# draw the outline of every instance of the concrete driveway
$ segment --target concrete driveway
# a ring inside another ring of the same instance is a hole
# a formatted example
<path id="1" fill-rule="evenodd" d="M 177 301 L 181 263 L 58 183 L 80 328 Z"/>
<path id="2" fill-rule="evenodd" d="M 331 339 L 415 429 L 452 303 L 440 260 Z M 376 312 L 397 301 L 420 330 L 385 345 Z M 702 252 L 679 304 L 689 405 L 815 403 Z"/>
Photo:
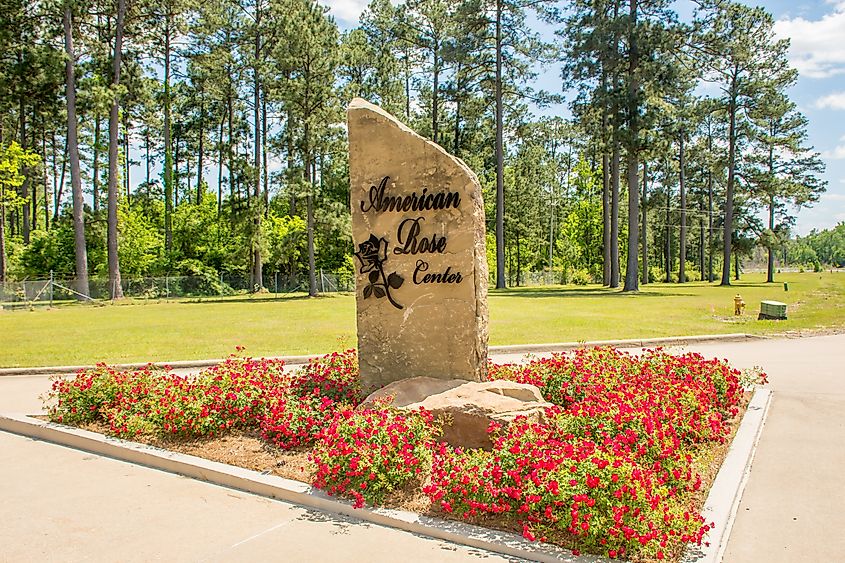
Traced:
<path id="1" fill-rule="evenodd" d="M 426 561 L 507 560 L 499 555 L 274 501 L 99 456 L 0 432 L 0 561 L 250 561 L 255 559 L 294 561 Z M 726 358 L 737 367 L 763 366 L 775 394 L 726 553 L 726 562 L 840 561 L 845 550 L 845 514 L 840 505 L 845 498 L 837 481 L 845 462 L 845 335 L 700 344 L 687 347 L 710 357 Z M 49 379 L 44 376 L 12 376 L 0 378 L 0 412 L 38 413 L 41 404 L 38 396 L 49 389 Z M 513 361 L 513 357 L 493 357 L 497 361 Z"/>

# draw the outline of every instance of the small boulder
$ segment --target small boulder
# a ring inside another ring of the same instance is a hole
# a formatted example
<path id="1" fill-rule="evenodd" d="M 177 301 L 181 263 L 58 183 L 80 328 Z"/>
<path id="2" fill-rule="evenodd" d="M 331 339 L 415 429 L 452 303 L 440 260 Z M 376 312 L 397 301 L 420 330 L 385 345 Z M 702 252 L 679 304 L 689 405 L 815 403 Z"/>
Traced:
<path id="1" fill-rule="evenodd" d="M 488 382 L 469 382 L 465 380 L 445 380 L 428 377 L 415 377 L 394 382 L 374 392 L 361 405 L 372 406 L 379 403 L 406 410 L 415 410 L 422 407 L 431 412 L 435 417 L 443 420 L 443 440 L 454 446 L 489 449 L 493 446 L 487 431 L 491 422 L 496 422 L 506 427 L 517 417 L 524 416 L 531 422 L 543 422 L 545 418 L 545 409 L 554 405 L 545 401 L 536 386 L 503 380 Z"/>

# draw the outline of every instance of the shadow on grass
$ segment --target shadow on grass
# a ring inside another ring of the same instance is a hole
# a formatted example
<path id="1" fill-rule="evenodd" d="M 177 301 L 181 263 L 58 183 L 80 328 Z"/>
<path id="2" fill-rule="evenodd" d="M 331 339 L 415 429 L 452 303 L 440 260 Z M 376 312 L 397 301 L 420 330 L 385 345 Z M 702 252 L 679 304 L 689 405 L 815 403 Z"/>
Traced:
<path id="1" fill-rule="evenodd" d="M 547 298 L 562 297 L 560 298 L 595 297 L 622 298 L 645 297 L 663 297 L 678 296 L 695 297 L 696 293 L 677 291 L 651 291 L 623 292 L 619 289 L 599 288 L 575 288 L 558 287 L 554 288 L 525 288 L 491 289 L 488 294 L 492 297 L 504 297 Z"/>
<path id="2" fill-rule="evenodd" d="M 256 304 L 263 303 L 301 301 L 306 301 L 310 299 L 308 295 L 304 293 L 298 293 L 296 294 L 281 294 L 277 296 L 245 297 L 206 297 L 182 301 L 182 303 L 191 304 L 229 304 L 254 303 Z M 318 298 L 327 297 L 324 295 L 316 297 Z"/>

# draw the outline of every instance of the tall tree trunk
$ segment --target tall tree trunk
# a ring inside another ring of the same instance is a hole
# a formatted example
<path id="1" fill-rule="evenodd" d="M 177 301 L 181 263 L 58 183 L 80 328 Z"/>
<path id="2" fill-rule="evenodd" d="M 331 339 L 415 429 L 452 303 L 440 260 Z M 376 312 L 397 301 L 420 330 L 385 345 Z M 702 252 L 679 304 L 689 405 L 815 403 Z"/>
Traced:
<path id="1" fill-rule="evenodd" d="M 58 199 L 59 184 L 58 163 L 58 155 L 55 130 L 51 132 L 51 147 L 52 193 L 52 202 L 55 210 L 58 206 L 56 203 Z M 55 216 L 54 214 L 52 222 L 55 223 Z"/>
<path id="2" fill-rule="evenodd" d="M 637 0 L 629 0 L 629 32 L 628 41 L 629 45 L 628 86 L 628 114 L 629 136 L 626 159 L 627 163 L 628 198 L 628 231 L 627 264 L 623 291 L 638 291 L 639 277 L 638 273 L 639 233 L 639 186 L 638 175 L 639 167 L 638 158 L 639 154 L 638 139 L 639 84 L 636 74 L 638 70 L 638 51 L 636 38 L 637 14 Z"/>
<path id="3" fill-rule="evenodd" d="M 261 113 L 261 92 L 258 65 L 261 50 L 260 33 L 256 32 L 254 44 L 253 91 L 254 146 L 253 210 L 253 220 L 252 265 L 253 289 L 260 290 L 263 286 L 263 269 L 260 240 L 261 236 L 262 201 L 261 192 L 261 153 L 262 140 Z M 256 20 L 256 28 L 260 22 L 260 11 Z"/>
<path id="4" fill-rule="evenodd" d="M 684 138 L 685 134 L 682 128 L 679 140 L 679 174 L 680 218 L 679 257 L 679 268 L 678 283 L 686 283 L 685 267 L 686 263 L 687 224 L 686 219 L 686 211 L 685 166 L 685 153 Z"/>
<path id="5" fill-rule="evenodd" d="M 179 168 L 180 158 L 180 144 L 181 122 L 177 122 L 174 127 L 172 144 L 173 148 L 172 173 L 172 182 L 173 188 L 172 192 L 173 196 L 173 206 L 178 208 L 179 202 L 179 191 L 181 179 L 181 172 Z"/>
<path id="6" fill-rule="evenodd" d="M 223 173 L 224 151 L 223 136 L 224 138 L 224 126 L 226 119 L 225 112 L 221 119 L 219 128 L 218 143 L 218 167 L 217 190 L 217 218 L 220 218 L 222 211 L 222 191 Z"/>
<path id="7" fill-rule="evenodd" d="M 460 63 L 457 63 L 457 67 L 455 71 L 456 77 L 456 82 L 457 90 L 455 98 L 455 111 L 454 128 L 453 153 L 456 157 L 460 157 L 460 132 L 462 91 L 463 85 L 461 75 L 462 71 L 462 67 Z"/>
<path id="8" fill-rule="evenodd" d="M 62 164 L 57 189 L 55 193 L 54 209 L 52 222 L 54 223 L 58 222 L 61 206 L 65 181 L 66 172 L 68 157 L 68 143 L 67 136 L 65 136 Z"/>
<path id="9" fill-rule="evenodd" d="M 228 180 L 230 195 L 230 209 L 233 213 L 235 209 L 235 191 L 234 154 L 233 119 L 233 95 L 231 88 L 233 77 L 229 68 L 228 79 L 229 88 L 227 94 L 227 129 L 228 137 L 227 141 L 228 173 Z M 234 219 L 234 212 L 231 217 Z"/>
<path id="10" fill-rule="evenodd" d="M 774 246 L 772 241 L 768 247 L 767 268 L 767 283 L 774 283 Z M 768 208 L 769 214 L 769 229 L 774 234 L 775 206 L 774 196 L 771 195 Z"/>
<path id="11" fill-rule="evenodd" d="M 124 0 L 118 0 L 113 61 L 113 77 L 112 81 L 113 95 L 109 123 L 109 171 L 108 194 L 108 225 L 107 240 L 108 262 L 109 286 L 111 298 L 114 300 L 123 298 L 118 250 L 118 224 L 117 207 L 119 194 L 118 190 L 119 156 L 118 152 L 119 140 L 119 102 L 117 93 L 120 80 L 124 23 L 126 6 Z"/>
<path id="12" fill-rule="evenodd" d="M 67 143 L 71 174 L 75 252 L 76 290 L 80 295 L 89 296 L 89 289 L 87 266 L 87 255 L 83 209 L 83 194 L 81 184 L 81 175 L 79 159 L 76 106 L 75 61 L 72 33 L 72 16 L 71 5 L 69 1 L 65 3 L 63 23 L 66 59 L 65 63 L 66 77 L 67 133 Z"/>
<path id="13" fill-rule="evenodd" d="M 185 162 L 185 169 L 184 174 L 186 181 L 186 187 L 182 201 L 190 203 L 192 201 L 190 200 L 192 193 L 192 184 L 191 186 L 192 177 L 190 157 L 190 154 L 186 154 L 184 162 Z M 189 152 L 188 142 L 185 138 L 184 144 L 184 148 L 185 152 Z"/>
<path id="14" fill-rule="evenodd" d="M 610 248 L 611 235 L 610 182 L 610 160 L 608 152 L 608 145 L 606 138 L 608 127 L 608 106 L 603 102 L 602 115 L 602 226 L 603 241 L 602 245 L 603 259 L 603 276 L 602 281 L 603 285 L 610 286 L 611 265 Z M 603 74 L 602 81 L 602 90 L 606 92 L 606 79 Z"/>
<path id="15" fill-rule="evenodd" d="M 671 197 L 671 190 L 667 182 L 666 189 L 666 206 L 665 229 L 666 234 L 665 239 L 664 258 L 665 256 L 665 282 L 670 284 L 671 280 L 672 261 L 671 250 L 671 219 L 670 215 Z"/>
<path id="16" fill-rule="evenodd" d="M 439 93 L 439 75 L 440 71 L 439 54 L 439 39 L 435 39 L 433 53 L 433 73 L 432 96 L 432 138 L 433 142 L 438 143 L 438 117 L 439 101 L 438 97 Z"/>
<path id="17" fill-rule="evenodd" d="M 769 229 L 772 236 L 768 247 L 767 266 L 767 283 L 774 283 L 774 239 L 775 217 L 775 196 L 773 190 L 769 199 L 768 212 L 769 210 Z M 774 164 L 774 148 L 770 145 L 768 157 L 769 178 L 773 180 L 775 175 Z M 773 138 L 776 133 L 773 126 L 769 133 Z"/>
<path id="18" fill-rule="evenodd" d="M 268 219 L 270 206 L 269 187 L 268 155 L 267 130 L 267 92 L 265 91 L 262 97 L 262 178 L 263 184 L 262 188 L 264 205 L 264 217 Z"/>
<path id="19" fill-rule="evenodd" d="M 23 243 L 27 246 L 30 242 L 30 232 L 31 228 L 30 219 L 30 197 L 31 171 L 26 166 L 23 171 L 24 178 L 21 188 L 21 196 L 24 200 L 21 211 L 22 219 L 22 231 Z M 19 112 L 21 148 L 25 151 L 28 147 L 26 132 L 26 115 L 25 111 L 24 98 L 20 97 Z M 36 187 L 32 186 L 33 194 Z M 32 200 L 34 204 L 35 199 L 33 196 Z"/>
<path id="20" fill-rule="evenodd" d="M 197 168 L 196 202 L 199 207 L 202 203 L 204 187 L 203 183 L 204 163 L 205 119 L 204 90 L 200 91 L 200 110 L 199 133 L 198 147 Z"/>
<path id="21" fill-rule="evenodd" d="M 612 140 L 613 146 L 611 160 L 611 167 L 610 206 L 611 210 L 610 219 L 610 275 L 609 288 L 615 288 L 619 287 L 620 275 L 619 252 L 619 204 L 620 164 L 620 146 L 618 138 L 618 125 L 614 123 L 613 127 Z"/>
<path id="22" fill-rule="evenodd" d="M 406 121 L 410 121 L 411 115 L 410 104 L 411 106 L 411 96 L 410 96 L 412 68 L 410 57 L 410 46 L 406 44 L 404 55 L 404 75 L 405 97 L 405 117 Z"/>
<path id="23" fill-rule="evenodd" d="M 173 159 L 171 141 L 171 90 L 170 85 L 171 63 L 171 37 L 172 15 L 169 8 L 165 17 L 164 58 L 164 149 L 164 168 L 163 172 L 165 207 L 165 251 L 167 256 L 168 270 L 172 248 L 172 223 L 173 201 Z"/>
<path id="24" fill-rule="evenodd" d="M 712 283 L 715 279 L 714 272 L 714 251 L 713 238 L 714 234 L 713 213 L 713 180 L 712 167 L 708 171 L 708 178 L 707 182 L 708 188 L 708 238 L 707 242 L 708 248 L 708 282 Z M 712 136 L 708 141 L 712 153 Z"/>
<path id="25" fill-rule="evenodd" d="M 37 221 L 38 217 L 38 183 L 36 179 L 38 176 L 38 167 L 33 167 L 29 172 L 31 182 L 30 187 L 31 197 L 30 201 L 31 223 L 31 232 L 38 229 Z M 35 154 L 38 149 L 37 129 L 36 127 L 37 109 L 34 107 L 32 111 L 32 127 L 30 127 L 31 135 L 31 151 Z"/>
<path id="26" fill-rule="evenodd" d="M 705 244 L 704 221 L 701 216 L 699 219 L 699 254 L 700 276 L 700 281 L 705 281 Z M 701 207 L 701 211 L 703 214 L 703 204 Z"/>
<path id="27" fill-rule="evenodd" d="M 309 186 L 306 200 L 307 230 L 307 247 L 309 270 L 309 297 L 317 297 L 315 253 L 314 234 L 314 215 L 313 202 L 314 180 L 315 176 L 313 167 L 310 156 L 306 156 L 304 160 L 306 180 Z"/>
<path id="28" fill-rule="evenodd" d="M 100 175 L 99 168 L 100 154 L 101 118 L 98 110 L 95 109 L 95 127 L 93 153 L 92 173 L 93 205 L 93 210 L 95 214 L 99 211 L 100 205 L 100 194 L 99 183 Z"/>
<path id="29" fill-rule="evenodd" d="M 42 122 L 42 130 L 41 141 L 42 147 L 42 168 L 43 190 L 43 202 L 44 224 L 44 230 L 48 232 L 50 227 L 49 220 L 49 181 L 47 167 L 47 162 L 46 133 Z M 55 169 L 53 173 L 55 174 Z"/>
<path id="30" fill-rule="evenodd" d="M 145 173 L 145 182 L 149 189 L 151 178 L 151 168 L 150 145 L 150 134 L 149 127 L 146 127 L 144 131 L 145 147 Z"/>
<path id="31" fill-rule="evenodd" d="M 128 112 L 124 112 L 123 118 L 124 144 L 124 163 L 124 189 L 127 209 L 129 209 L 131 205 L 131 185 L 130 170 L 131 166 L 130 157 L 130 126 L 128 116 Z"/>
<path id="32" fill-rule="evenodd" d="M 505 288 L 505 259 L 504 252 L 505 248 L 504 233 L 504 172 L 503 131 L 502 54 L 502 20 L 503 0 L 496 0 L 495 42 L 496 56 L 495 83 L 496 125 L 495 137 L 496 168 L 496 288 Z"/>
<path id="33" fill-rule="evenodd" d="M 287 175 L 288 181 L 292 184 L 294 179 L 293 172 L 295 165 L 294 147 L 293 126 L 293 116 L 289 109 L 286 116 L 285 134 L 287 165 Z M 297 206 L 296 190 L 291 189 L 289 194 L 290 200 L 289 216 L 296 216 Z"/>
<path id="34" fill-rule="evenodd" d="M 6 280 L 6 252 L 5 229 L 6 212 L 5 199 L 5 191 L 4 184 L 0 183 L 0 283 L 4 283 Z"/>
<path id="35" fill-rule="evenodd" d="M 641 284 L 645 285 L 649 283 L 649 267 L 648 244 L 648 218 L 647 213 L 648 209 L 647 202 L 647 189 L 648 175 L 647 162 L 644 158 L 643 165 L 642 195 L 641 199 L 642 233 L 642 261 Z"/>
<path id="36" fill-rule="evenodd" d="M 730 276 L 733 223 L 734 191 L 736 156 L 736 119 L 737 105 L 735 80 L 731 88 L 731 96 L 728 109 L 729 117 L 728 171 L 723 234 L 723 271 L 720 285 L 727 286 L 731 285 Z"/>

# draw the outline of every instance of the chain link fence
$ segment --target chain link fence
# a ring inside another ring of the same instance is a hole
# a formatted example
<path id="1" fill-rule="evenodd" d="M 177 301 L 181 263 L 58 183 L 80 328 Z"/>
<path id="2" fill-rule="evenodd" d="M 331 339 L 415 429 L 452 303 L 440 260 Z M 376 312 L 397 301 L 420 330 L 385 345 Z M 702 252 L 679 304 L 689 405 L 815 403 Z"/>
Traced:
<path id="1" fill-rule="evenodd" d="M 218 277 L 210 276 L 175 276 L 132 278 L 125 278 L 120 282 L 124 297 L 139 299 L 170 299 L 229 296 L 254 292 L 257 288 L 251 287 L 249 275 L 223 275 Z M 104 278 L 89 278 L 88 293 L 79 290 L 74 278 L 51 278 L 0 283 L 0 303 L 4 306 L 21 306 L 79 300 L 96 301 L 109 300 L 111 296 L 109 280 Z M 263 280 L 263 289 L 270 294 L 283 295 L 309 291 L 308 273 L 293 276 L 279 273 L 268 273 Z M 347 274 L 318 271 L 315 278 L 317 291 L 321 293 L 354 291 L 354 278 Z"/>

